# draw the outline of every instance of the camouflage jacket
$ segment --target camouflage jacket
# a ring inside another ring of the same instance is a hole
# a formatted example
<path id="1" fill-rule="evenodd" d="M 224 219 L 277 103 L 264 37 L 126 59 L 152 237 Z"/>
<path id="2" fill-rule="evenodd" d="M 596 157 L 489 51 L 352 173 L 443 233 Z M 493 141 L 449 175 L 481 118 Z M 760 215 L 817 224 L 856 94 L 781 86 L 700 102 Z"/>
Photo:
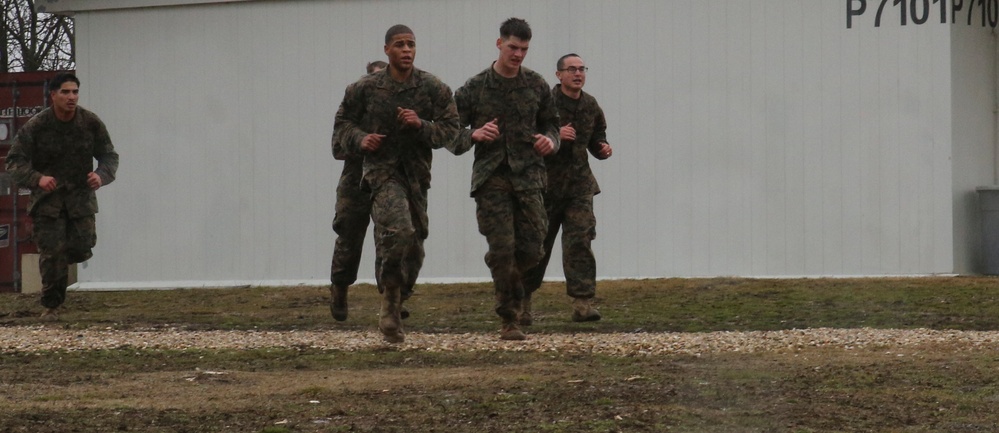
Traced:
<path id="1" fill-rule="evenodd" d="M 92 215 L 98 212 L 96 193 L 87 184 L 87 176 L 92 171 L 99 175 L 104 186 L 114 181 L 120 158 L 114 148 L 104 123 L 95 114 L 78 106 L 74 118 L 68 122 L 59 121 L 50 107 L 31 118 L 19 131 L 6 159 L 6 169 L 20 186 L 31 189 L 31 200 L 29 212 L 32 216 L 58 217 L 64 208 L 70 218 L 77 218 Z M 55 177 L 58 186 L 53 192 L 46 192 L 37 186 L 42 175 Z M 92 168 L 96 158 L 97 168 Z"/>
<path id="2" fill-rule="evenodd" d="M 602 110 L 593 96 L 583 91 L 578 101 L 563 94 L 560 83 L 552 89 L 552 95 L 560 115 L 560 121 L 563 126 L 571 123 L 576 132 L 576 139 L 572 141 L 563 141 L 559 151 L 545 158 L 549 181 L 547 193 L 549 197 L 558 198 L 579 197 L 598 194 L 600 189 L 590 167 L 587 151 L 600 160 L 599 152 L 601 144 L 606 142 L 606 121 Z"/>
<path id="3" fill-rule="evenodd" d="M 339 182 L 352 182 L 356 184 L 350 186 L 355 190 L 360 187 L 363 169 L 363 155 L 349 153 L 337 138 L 336 130 L 333 132 L 331 144 L 334 159 L 343 161 L 343 166 Z M 350 89 L 358 84 L 356 82 L 349 85 L 345 93 L 349 94 L 355 92 L 355 90 Z"/>
<path id="4" fill-rule="evenodd" d="M 453 140 L 458 131 L 458 117 L 451 89 L 432 74 L 415 68 L 407 82 L 397 83 L 389 74 L 388 69 L 365 76 L 347 88 L 342 102 L 335 116 L 333 141 L 334 155 L 338 154 L 337 143 L 342 147 L 342 154 L 346 159 L 351 155 L 363 155 L 363 184 L 377 188 L 389 177 L 400 176 L 408 182 L 411 187 L 429 188 L 431 178 L 432 150 L 440 148 Z M 397 119 L 397 107 L 415 110 L 422 120 L 422 127 L 418 129 L 403 129 Z M 364 137 L 372 132 L 385 135 L 380 148 L 374 152 L 361 151 L 361 144 Z"/>
<path id="5" fill-rule="evenodd" d="M 549 137 L 558 151 L 559 145 L 559 123 L 558 114 L 546 81 L 538 74 L 522 66 L 517 77 L 507 78 L 500 76 L 490 67 L 467 80 L 465 84 L 455 92 L 455 98 L 462 128 L 457 139 L 448 148 L 458 156 L 475 146 L 471 189 L 472 195 L 498 169 L 504 166 L 510 170 L 513 185 L 516 190 L 545 189 L 547 181 L 544 160 L 534 149 L 534 134 L 540 133 Z M 492 143 L 474 143 L 471 138 L 472 132 L 495 118 L 498 122 L 500 136 Z"/>
<path id="6" fill-rule="evenodd" d="M 345 147 L 338 139 L 336 130 L 334 130 L 331 141 L 332 153 L 335 160 L 350 161 L 358 161 L 358 169 L 360 169 L 360 164 L 363 160 L 363 155 L 351 153 Z M 350 84 L 345 91 L 345 94 L 351 94 L 356 93 L 356 87 L 361 80 Z"/>

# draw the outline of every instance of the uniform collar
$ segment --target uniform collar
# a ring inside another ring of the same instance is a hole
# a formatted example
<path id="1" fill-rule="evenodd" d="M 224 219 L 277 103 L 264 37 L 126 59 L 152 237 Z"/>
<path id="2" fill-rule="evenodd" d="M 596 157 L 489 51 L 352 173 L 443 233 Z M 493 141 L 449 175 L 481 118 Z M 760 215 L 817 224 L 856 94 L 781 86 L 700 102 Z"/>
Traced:
<path id="1" fill-rule="evenodd" d="M 423 79 L 422 71 L 414 66 L 413 71 L 409 78 L 403 82 L 399 82 L 393 79 L 388 71 L 388 67 L 374 74 L 378 88 L 399 89 L 408 89 L 418 87 Z"/>
<path id="2" fill-rule="evenodd" d="M 489 86 L 494 88 L 506 83 L 515 83 L 520 86 L 524 86 L 526 83 L 525 76 L 525 67 L 521 66 L 518 71 L 518 73 L 515 77 L 509 78 L 503 76 L 496 72 L 494 68 L 495 60 L 487 70 L 487 75 Z"/>

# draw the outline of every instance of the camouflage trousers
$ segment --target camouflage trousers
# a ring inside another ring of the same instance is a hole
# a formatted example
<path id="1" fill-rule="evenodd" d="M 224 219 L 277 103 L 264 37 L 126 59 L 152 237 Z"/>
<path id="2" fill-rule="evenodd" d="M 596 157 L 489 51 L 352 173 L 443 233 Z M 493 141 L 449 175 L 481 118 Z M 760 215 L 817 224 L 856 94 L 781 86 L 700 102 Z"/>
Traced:
<path id="1" fill-rule="evenodd" d="M 85 261 L 92 257 L 92 249 L 96 244 L 95 215 L 70 219 L 64 210 L 59 217 L 33 216 L 33 238 L 39 250 L 39 267 L 42 285 L 41 304 L 47 308 L 57 308 L 65 301 L 68 282 L 68 265 Z"/>
<path id="2" fill-rule="evenodd" d="M 490 177 L 475 193 L 476 213 L 479 230 L 486 238 L 489 250 L 485 256 L 485 261 L 490 270 L 494 285 L 496 300 L 495 312 L 505 321 L 516 321 L 521 310 L 521 302 L 525 294 L 522 277 L 525 271 L 534 267 L 544 255 L 543 241 L 547 226 L 547 220 L 541 190 L 516 191 L 504 175 Z"/>
<path id="3" fill-rule="evenodd" d="M 385 180 L 372 190 L 371 218 L 374 222 L 374 236 L 376 248 L 376 278 L 380 293 L 388 287 L 400 287 L 403 299 L 409 298 L 423 264 L 424 255 L 423 242 L 428 235 L 427 196 L 426 190 L 419 187 L 413 187 L 394 177 Z"/>
<path id="4" fill-rule="evenodd" d="M 405 285 L 401 287 L 401 299 L 404 301 L 409 299 L 414 292 L 414 288 L 424 261 L 425 256 L 424 243 L 424 239 L 417 239 L 415 249 L 407 258 L 405 262 L 405 270 L 407 274 Z M 376 257 L 375 268 L 376 282 L 381 292 L 383 287 L 380 279 L 382 264 L 380 257 Z"/>
<path id="5" fill-rule="evenodd" d="M 334 245 L 334 250 L 331 262 L 331 283 L 335 285 L 345 287 L 352 284 L 356 281 L 362 255 L 363 245 L 370 219 L 371 209 L 371 193 L 361 187 L 361 166 L 357 165 L 353 167 L 345 165 L 343 172 L 336 191 L 335 215 L 333 220 L 332 227 L 337 236 Z"/>
<path id="6" fill-rule="evenodd" d="M 552 254 L 553 247 L 561 227 L 562 264 L 566 280 L 566 292 L 570 297 L 589 299 L 595 295 L 595 287 L 596 265 L 591 243 L 596 237 L 596 222 L 593 210 L 593 195 L 560 199 L 546 198 L 545 205 L 549 222 L 547 233 L 544 243 L 544 256 L 537 266 L 526 272 L 524 285 L 528 296 L 540 287 Z"/>

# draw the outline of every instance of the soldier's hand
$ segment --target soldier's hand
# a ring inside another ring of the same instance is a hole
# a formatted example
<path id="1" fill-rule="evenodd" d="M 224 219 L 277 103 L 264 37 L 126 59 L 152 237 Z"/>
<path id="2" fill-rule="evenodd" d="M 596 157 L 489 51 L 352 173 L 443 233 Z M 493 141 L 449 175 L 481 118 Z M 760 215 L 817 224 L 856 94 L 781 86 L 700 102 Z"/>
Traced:
<path id="1" fill-rule="evenodd" d="M 380 147 L 382 143 L 382 139 L 386 136 L 382 134 L 376 134 L 372 133 L 365 136 L 362 140 L 361 144 L 361 148 L 363 151 L 372 152 L 377 151 Z"/>
<path id="2" fill-rule="evenodd" d="M 574 141 L 576 138 L 576 131 L 570 122 L 568 124 L 560 128 L 560 139 L 564 141 Z"/>
<path id="3" fill-rule="evenodd" d="M 414 110 L 397 107 L 397 118 L 400 124 L 404 128 L 418 129 L 422 127 L 422 122 L 418 115 Z"/>
<path id="4" fill-rule="evenodd" d="M 536 134 L 533 136 L 535 139 L 534 148 L 537 153 L 542 156 L 547 156 L 554 152 L 554 144 L 551 139 L 544 135 L 540 134 Z"/>
<path id="5" fill-rule="evenodd" d="M 57 181 L 54 177 L 48 176 L 43 175 L 39 180 L 38 187 L 47 192 L 50 192 L 56 189 L 57 185 Z"/>
<path id="6" fill-rule="evenodd" d="M 611 145 L 608 144 L 610 143 L 603 142 L 598 153 L 600 157 L 604 159 L 609 158 L 612 154 L 612 149 Z"/>
<path id="7" fill-rule="evenodd" d="M 477 142 L 492 142 L 499 136 L 500 132 L 497 123 L 497 119 L 494 119 L 472 132 L 471 139 Z"/>
<path id="8" fill-rule="evenodd" d="M 103 184 L 102 180 L 99 175 L 93 172 L 89 172 L 87 178 L 87 183 L 90 188 L 95 191 L 99 189 Z"/>

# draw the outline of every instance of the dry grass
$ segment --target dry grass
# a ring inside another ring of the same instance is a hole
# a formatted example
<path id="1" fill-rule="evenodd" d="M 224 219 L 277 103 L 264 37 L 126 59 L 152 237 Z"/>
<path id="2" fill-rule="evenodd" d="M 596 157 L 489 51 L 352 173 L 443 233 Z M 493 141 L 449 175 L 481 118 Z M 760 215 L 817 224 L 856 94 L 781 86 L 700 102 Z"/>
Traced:
<path id="1" fill-rule="evenodd" d="M 488 351 L 433 352 L 396 350 L 390 347 L 354 352 L 295 347 L 247 350 L 116 350 L 0 354 L 0 432 L 226 432 L 436 432 L 609 432 L 618 431 L 771 432 L 877 431 L 881 432 L 996 431 L 999 419 L 992 409 L 999 396 L 996 348 L 970 349 L 943 342 L 900 348 L 803 348 L 780 352 L 625 357 L 589 354 Z M 536 301 L 540 317 L 531 334 L 573 333 L 746 331 L 820 327 L 919 328 L 993 331 L 999 329 L 996 279 L 987 278 L 814 279 L 810 280 L 678 279 L 601 282 L 599 303 L 605 320 L 585 325 L 568 321 L 568 303 L 559 284 L 546 284 Z M 328 314 L 325 289 L 309 287 L 146 292 L 72 293 L 61 323 L 43 325 L 65 329 L 145 329 L 171 326 L 183 329 L 372 330 L 376 325 L 377 298 L 369 285 L 352 291 L 350 320 L 335 324 Z M 415 315 L 406 322 L 409 329 L 429 333 L 495 333 L 499 321 L 492 315 L 489 285 L 423 285 L 409 305 Z M 37 326 L 37 299 L 7 294 L 0 296 L 0 326 Z"/>

